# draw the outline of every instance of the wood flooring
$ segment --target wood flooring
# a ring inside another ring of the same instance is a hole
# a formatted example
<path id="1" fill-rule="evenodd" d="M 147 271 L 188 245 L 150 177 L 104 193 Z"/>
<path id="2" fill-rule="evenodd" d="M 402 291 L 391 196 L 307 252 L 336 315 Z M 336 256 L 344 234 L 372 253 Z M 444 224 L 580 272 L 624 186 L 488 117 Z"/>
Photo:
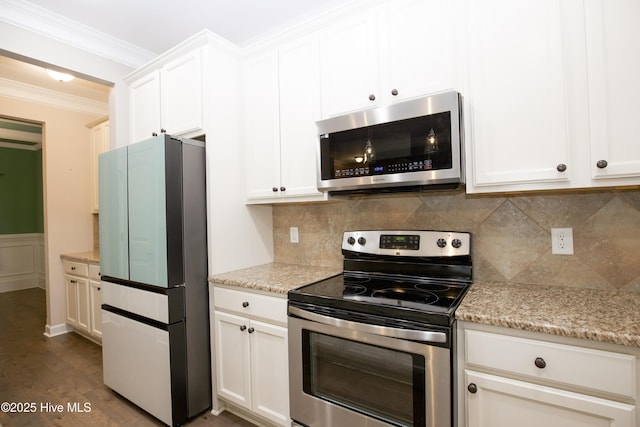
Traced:
<path id="1" fill-rule="evenodd" d="M 0 405 L 4 402 L 14 403 L 14 409 L 26 408 L 35 412 L 21 413 L 0 410 L 0 427 L 27 426 L 58 426 L 62 427 L 107 426 L 163 426 L 161 422 L 106 387 L 102 381 L 102 363 L 100 346 L 74 333 L 48 338 L 43 335 L 46 321 L 45 292 L 36 288 L 0 294 Z M 207 411 L 188 423 L 187 427 L 251 427 L 250 423 L 227 412 L 215 417 Z M 78 408 L 89 410 L 79 413 Z"/>

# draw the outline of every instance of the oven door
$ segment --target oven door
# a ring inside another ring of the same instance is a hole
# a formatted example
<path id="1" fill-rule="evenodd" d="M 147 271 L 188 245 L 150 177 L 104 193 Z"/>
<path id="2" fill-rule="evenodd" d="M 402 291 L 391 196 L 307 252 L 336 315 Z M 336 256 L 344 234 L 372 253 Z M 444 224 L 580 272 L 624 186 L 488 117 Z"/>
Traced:
<path id="1" fill-rule="evenodd" d="M 377 326 L 334 318 L 290 306 L 288 322 L 290 377 L 290 399 L 291 417 L 294 422 L 307 426 L 341 426 L 364 425 L 368 427 L 389 426 L 443 427 L 451 425 L 451 372 L 450 349 L 429 344 L 428 341 L 447 342 L 448 338 L 444 332 L 417 331 Z"/>

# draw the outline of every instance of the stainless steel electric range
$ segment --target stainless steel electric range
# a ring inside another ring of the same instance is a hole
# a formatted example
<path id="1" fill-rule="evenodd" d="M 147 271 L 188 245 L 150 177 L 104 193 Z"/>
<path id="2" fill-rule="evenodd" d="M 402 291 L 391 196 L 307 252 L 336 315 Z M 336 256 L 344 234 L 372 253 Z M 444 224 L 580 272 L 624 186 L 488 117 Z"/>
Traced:
<path id="1" fill-rule="evenodd" d="M 454 313 L 472 283 L 471 234 L 461 232 L 403 230 L 345 231 L 342 243 L 344 270 L 343 274 L 290 291 L 288 308 L 291 417 L 295 426 L 390 426 L 442 427 L 452 425 Z"/>

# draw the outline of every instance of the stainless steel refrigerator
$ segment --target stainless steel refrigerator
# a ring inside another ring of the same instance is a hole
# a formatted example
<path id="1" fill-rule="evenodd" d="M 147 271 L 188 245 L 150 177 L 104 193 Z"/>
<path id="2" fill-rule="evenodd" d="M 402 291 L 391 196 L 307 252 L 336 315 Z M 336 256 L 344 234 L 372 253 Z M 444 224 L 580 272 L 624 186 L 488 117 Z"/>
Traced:
<path id="1" fill-rule="evenodd" d="M 99 221 L 100 261 L 102 280 L 102 343 L 104 384 L 168 425 L 180 425 L 211 406 L 211 388 L 207 262 L 205 183 L 205 143 L 163 135 L 104 153 L 99 158 Z"/>

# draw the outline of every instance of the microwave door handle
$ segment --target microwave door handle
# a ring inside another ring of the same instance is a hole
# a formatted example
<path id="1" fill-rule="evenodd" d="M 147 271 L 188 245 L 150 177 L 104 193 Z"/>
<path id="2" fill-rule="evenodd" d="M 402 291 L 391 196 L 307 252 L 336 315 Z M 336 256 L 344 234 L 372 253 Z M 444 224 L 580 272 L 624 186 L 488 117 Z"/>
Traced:
<path id="1" fill-rule="evenodd" d="M 289 313 L 304 319 L 331 326 L 388 337 L 418 341 L 429 343 L 447 343 L 447 336 L 445 333 L 436 331 L 426 331 L 396 328 L 391 327 L 368 324 L 330 317 L 311 312 L 295 307 L 289 307 Z"/>

